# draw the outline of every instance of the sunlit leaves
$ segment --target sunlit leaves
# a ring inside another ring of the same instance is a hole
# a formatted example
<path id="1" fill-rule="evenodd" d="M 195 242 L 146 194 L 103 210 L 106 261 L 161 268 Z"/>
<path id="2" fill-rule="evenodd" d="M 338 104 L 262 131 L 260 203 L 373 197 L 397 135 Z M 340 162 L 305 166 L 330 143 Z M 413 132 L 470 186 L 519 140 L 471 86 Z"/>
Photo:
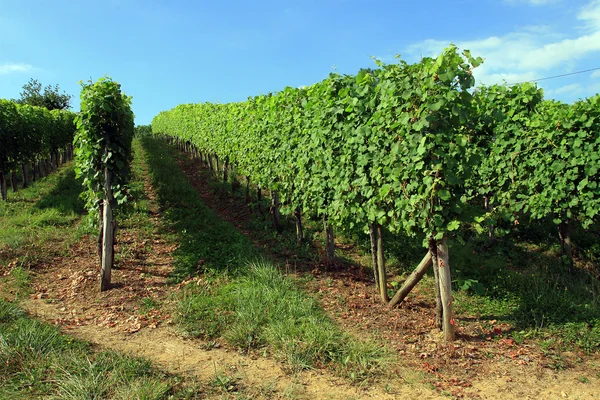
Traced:
<path id="1" fill-rule="evenodd" d="M 88 209 L 92 212 L 97 211 L 98 201 L 104 197 L 104 177 L 103 172 L 106 167 L 111 173 L 111 183 L 115 204 L 121 204 L 126 201 L 126 186 L 128 178 L 128 166 L 131 159 L 131 143 L 134 132 L 134 118 L 131 108 L 131 98 L 123 94 L 118 83 L 109 78 L 102 78 L 95 82 L 82 83 L 81 100 L 81 111 L 76 118 L 77 130 L 75 141 L 76 171 L 78 176 L 83 176 L 84 184 L 87 189 L 84 193 Z"/>
<path id="2" fill-rule="evenodd" d="M 49 156 L 53 152 L 64 148 L 72 142 L 75 129 L 74 121 L 74 113 L 62 110 L 56 110 L 50 111 L 46 108 L 19 104 L 5 100 L 0 100 L 0 169 L 7 170 L 14 168 L 21 163 L 33 161 L 40 158 Z"/>
<path id="3" fill-rule="evenodd" d="M 473 69 L 482 64 L 482 59 L 451 46 L 436 58 L 423 58 L 419 63 L 409 64 L 401 60 L 396 64 L 377 63 L 377 68 L 360 70 L 355 76 L 332 74 L 326 79 L 307 88 L 286 88 L 280 92 L 249 98 L 246 102 L 226 104 L 187 104 L 159 114 L 152 122 L 152 131 L 191 142 L 199 149 L 236 165 L 239 172 L 261 187 L 277 190 L 284 204 L 281 211 L 289 213 L 297 209 L 316 215 L 327 215 L 330 222 L 337 225 L 366 227 L 373 222 L 384 225 L 390 230 L 440 237 L 449 231 L 458 236 L 466 222 L 480 227 L 493 225 L 502 217 L 516 218 L 523 213 L 536 219 L 549 215 L 575 215 L 586 224 L 597 217 L 600 163 L 598 129 L 598 96 L 569 106 L 542 101 L 544 93 L 533 84 L 481 87 L 474 90 Z M 483 195 L 490 200 L 490 210 L 483 210 Z"/>

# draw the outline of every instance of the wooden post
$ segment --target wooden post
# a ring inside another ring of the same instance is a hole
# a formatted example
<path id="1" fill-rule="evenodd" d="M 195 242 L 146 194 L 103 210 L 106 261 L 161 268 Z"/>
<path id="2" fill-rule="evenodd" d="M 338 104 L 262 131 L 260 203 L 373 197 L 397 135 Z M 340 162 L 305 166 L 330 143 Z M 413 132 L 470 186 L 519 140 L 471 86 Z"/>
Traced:
<path id="1" fill-rule="evenodd" d="M 248 204 L 250 203 L 250 177 L 248 176 L 246 176 L 246 182 L 245 199 L 245 203 Z"/>
<path id="2" fill-rule="evenodd" d="M 300 208 L 296 208 L 294 212 L 295 219 L 296 223 L 297 243 L 299 245 L 303 244 L 304 238 L 303 233 L 302 218 L 302 214 Z"/>
<path id="3" fill-rule="evenodd" d="M 381 299 L 385 303 L 387 303 L 389 299 L 387 291 L 387 280 L 386 273 L 384 252 L 383 237 L 383 230 L 381 224 L 376 224 L 377 244 L 377 257 L 378 273 L 380 282 L 379 286 Z"/>
<path id="4" fill-rule="evenodd" d="M 421 280 L 425 274 L 427 270 L 432 263 L 431 251 L 427 251 L 427 253 L 421 261 L 417 267 L 412 273 L 406 280 L 401 288 L 397 292 L 394 296 L 390 301 L 388 305 L 391 308 L 401 303 L 417 284 Z"/>
<path id="5" fill-rule="evenodd" d="M 436 298 L 435 301 L 436 305 L 435 310 L 435 323 L 438 328 L 442 330 L 442 319 L 443 309 L 440 290 L 439 268 L 437 247 L 435 239 L 432 236 L 429 240 L 429 251 L 431 255 L 432 259 L 432 265 L 434 270 L 435 284 L 435 294 Z"/>
<path id="6" fill-rule="evenodd" d="M 217 154 L 214 154 L 215 167 L 214 170 L 215 177 L 218 181 L 219 177 L 219 169 L 220 171 L 219 164 L 219 158 Z"/>
<path id="7" fill-rule="evenodd" d="M 571 236 L 571 230 L 570 223 L 569 219 L 565 219 L 558 225 L 559 236 L 561 244 L 561 255 L 566 256 L 566 260 L 565 260 L 569 270 L 569 273 L 573 274 L 574 272 L 573 250 L 573 246 Z"/>
<path id="8" fill-rule="evenodd" d="M 372 265 L 375 283 L 377 288 L 378 293 L 380 293 L 380 285 L 378 269 L 377 260 L 377 237 L 374 223 L 369 223 L 369 232 L 371 248 L 372 261 Z"/>
<path id="9" fill-rule="evenodd" d="M 28 180 L 28 170 L 27 163 L 22 163 L 21 166 L 22 175 L 22 179 L 23 185 L 22 184 L 23 189 L 27 188 L 29 183 Z"/>
<path id="10" fill-rule="evenodd" d="M 14 170 L 12 171 L 11 172 L 11 184 L 13 193 L 17 191 L 18 189 L 17 184 L 17 180 L 16 175 Z"/>
<path id="11" fill-rule="evenodd" d="M 262 216 L 263 213 L 262 206 L 262 191 L 260 187 L 257 187 L 257 208 L 259 212 Z"/>
<path id="12" fill-rule="evenodd" d="M 208 153 L 207 155 L 208 163 L 208 167 L 211 172 L 214 170 L 213 166 L 213 162 L 211 153 Z"/>
<path id="13" fill-rule="evenodd" d="M 453 299 L 451 283 L 451 274 L 448 249 L 447 240 L 445 236 L 441 241 L 437 242 L 438 261 L 439 267 L 440 292 L 443 310 L 442 325 L 445 339 L 449 342 L 453 341 L 455 332 L 454 328 L 453 309 Z"/>
<path id="14" fill-rule="evenodd" d="M 326 239 L 326 245 L 325 243 L 326 251 L 326 260 L 328 265 L 333 265 L 335 260 L 335 248 L 333 228 L 328 222 L 328 218 L 325 214 L 323 217 L 323 225 L 325 233 Z"/>
<path id="15" fill-rule="evenodd" d="M 43 163 L 43 159 L 39 159 L 37 164 L 38 166 L 38 174 L 40 178 L 43 177 L 44 177 Z"/>
<path id="16" fill-rule="evenodd" d="M 111 178 L 109 169 L 107 167 L 104 172 L 105 178 L 105 198 L 103 201 L 103 212 L 102 219 L 103 223 L 102 230 L 103 235 L 102 246 L 101 284 L 99 289 L 104 292 L 110 288 L 111 278 L 111 272 L 113 257 L 113 235 L 114 229 L 113 225 L 112 204 L 111 206 L 112 199 Z"/>
<path id="17" fill-rule="evenodd" d="M 7 199 L 7 192 L 6 177 L 5 172 L 4 170 L 0 170 L 0 195 L 2 199 L 2 200 L 6 201 Z"/>
<path id="18" fill-rule="evenodd" d="M 277 191 L 272 191 L 271 194 L 272 200 L 271 211 L 273 218 L 273 222 L 274 228 L 278 233 L 282 233 L 282 228 L 280 222 L 280 205 L 278 193 Z"/>

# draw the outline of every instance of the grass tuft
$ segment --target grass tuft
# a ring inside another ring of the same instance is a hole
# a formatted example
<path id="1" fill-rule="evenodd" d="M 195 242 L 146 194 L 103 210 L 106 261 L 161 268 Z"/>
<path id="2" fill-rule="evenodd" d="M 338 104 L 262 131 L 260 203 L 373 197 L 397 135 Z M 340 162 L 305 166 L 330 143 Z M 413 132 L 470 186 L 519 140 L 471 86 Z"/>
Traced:
<path id="1" fill-rule="evenodd" d="M 222 280 L 199 286 L 189 285 L 184 292 L 180 306 L 180 320 L 190 334 L 208 339 L 222 337 L 229 343 L 245 351 L 268 346 L 275 356 L 294 370 L 318 368 L 327 366 L 354 380 L 364 380 L 381 371 L 385 363 L 386 351 L 376 343 L 360 341 L 345 333 L 325 314 L 316 301 L 301 290 L 293 279 L 285 276 L 269 261 L 263 259 L 246 263 L 244 270 L 248 273 L 231 280 Z"/>
<path id="2" fill-rule="evenodd" d="M 153 368 L 148 360 L 111 351 L 97 352 L 87 343 L 81 342 L 61 333 L 56 327 L 31 319 L 12 303 L 0 300 L 0 399 L 39 398 L 47 398 L 81 400 L 88 399 L 153 399 L 184 398 L 185 393 L 190 388 L 176 389 L 177 380 Z"/>

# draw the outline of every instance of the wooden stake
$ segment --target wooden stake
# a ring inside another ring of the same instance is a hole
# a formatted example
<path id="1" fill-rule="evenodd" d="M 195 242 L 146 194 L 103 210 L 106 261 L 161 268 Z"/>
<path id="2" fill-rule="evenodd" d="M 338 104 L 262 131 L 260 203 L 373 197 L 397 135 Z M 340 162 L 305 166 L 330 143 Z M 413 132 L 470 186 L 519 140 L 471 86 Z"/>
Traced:
<path id="1" fill-rule="evenodd" d="M 111 278 L 111 272 L 113 257 L 113 244 L 114 240 L 113 235 L 114 230 L 113 225 L 113 219 L 111 201 L 112 203 L 112 195 L 110 171 L 106 168 L 105 171 L 105 197 L 103 207 L 103 229 L 102 254 L 101 277 L 101 283 L 100 290 L 105 291 L 110 288 Z"/>
<path id="2" fill-rule="evenodd" d="M 445 339 L 449 342 L 453 341 L 455 336 L 453 313 L 453 299 L 451 283 L 451 275 L 447 240 L 445 236 L 441 241 L 437 242 L 438 262 L 439 266 L 440 292 L 443 309 L 442 325 Z"/>
<path id="3" fill-rule="evenodd" d="M 401 303 L 417 284 L 421 280 L 425 274 L 427 270 L 432 263 L 432 259 L 431 252 L 428 250 L 426 254 L 417 267 L 412 273 L 406 280 L 401 288 L 397 292 L 391 300 L 388 305 L 391 308 Z"/>
<path id="4" fill-rule="evenodd" d="M 387 278 L 386 273 L 384 252 L 383 237 L 383 233 L 382 226 L 379 224 L 376 225 L 377 243 L 377 258 L 378 274 L 380 282 L 379 284 L 380 294 L 381 298 L 384 303 L 387 303 L 389 299 L 387 291 Z"/>

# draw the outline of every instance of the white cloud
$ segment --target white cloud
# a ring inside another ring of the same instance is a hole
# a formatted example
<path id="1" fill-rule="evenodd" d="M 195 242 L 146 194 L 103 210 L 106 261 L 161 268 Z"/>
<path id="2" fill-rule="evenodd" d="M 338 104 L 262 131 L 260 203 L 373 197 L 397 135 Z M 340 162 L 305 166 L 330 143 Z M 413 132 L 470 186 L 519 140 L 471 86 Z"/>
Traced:
<path id="1" fill-rule="evenodd" d="M 594 71 L 591 75 L 590 78 L 600 78 L 600 70 L 598 70 Z"/>
<path id="2" fill-rule="evenodd" d="M 579 20 L 583 21 L 586 28 L 592 31 L 596 31 L 600 30 L 600 0 L 593 0 L 581 9 L 577 17 Z"/>
<path id="3" fill-rule="evenodd" d="M 583 92 L 583 88 L 581 84 L 577 83 L 573 83 L 575 84 L 571 84 L 560 87 L 551 91 L 550 90 L 551 94 L 556 95 L 565 95 L 563 94 L 575 95 Z"/>
<path id="4" fill-rule="evenodd" d="M 570 37 L 552 30 L 546 26 L 528 26 L 501 36 L 492 36 L 475 40 L 454 43 L 461 49 L 469 49 L 474 56 L 481 56 L 485 60 L 482 66 L 473 71 L 478 84 L 515 83 L 542 78 L 550 75 L 573 72 L 577 70 L 577 62 L 588 57 L 600 55 L 600 0 L 594 0 L 580 9 L 576 19 L 580 21 L 579 34 L 575 34 Z M 409 47 L 408 54 L 414 58 L 421 56 L 433 56 L 439 54 L 443 48 L 447 46 L 449 42 L 444 40 L 435 40 L 429 39 Z"/>
<path id="5" fill-rule="evenodd" d="M 4 64 L 0 64 L 0 74 L 7 74 L 15 72 L 25 72 L 29 71 L 33 69 L 33 66 L 29 64 L 19 63 L 6 63 Z"/>
<path id="6" fill-rule="evenodd" d="M 547 5 L 553 3 L 555 3 L 559 0 L 505 0 L 504 3 L 512 5 L 526 4 L 534 6 L 540 6 Z"/>

